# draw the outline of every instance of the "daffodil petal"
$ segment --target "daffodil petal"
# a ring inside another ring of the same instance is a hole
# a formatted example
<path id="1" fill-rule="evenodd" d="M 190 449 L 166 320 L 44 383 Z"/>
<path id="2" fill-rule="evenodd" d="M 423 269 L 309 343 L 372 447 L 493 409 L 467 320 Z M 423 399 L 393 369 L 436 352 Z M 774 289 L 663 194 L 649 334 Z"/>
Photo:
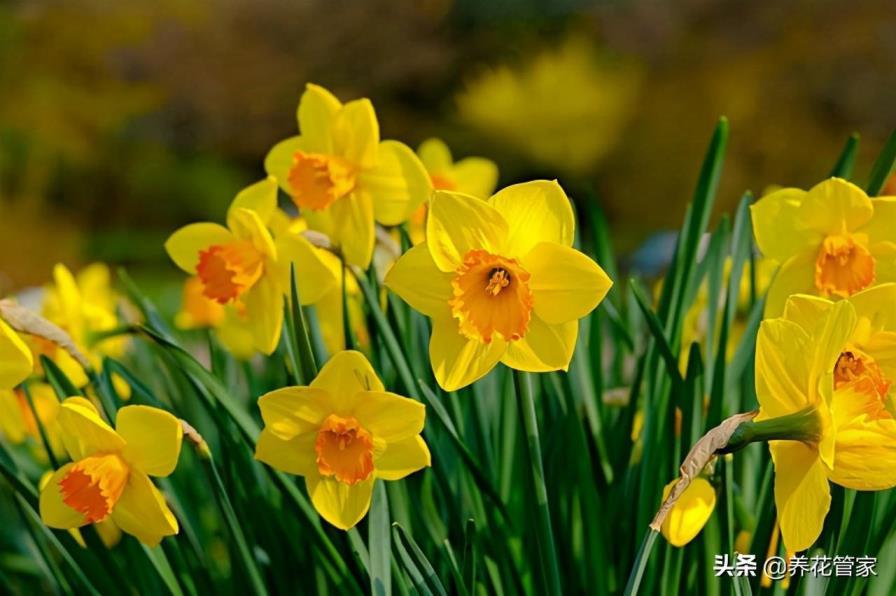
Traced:
<path id="1" fill-rule="evenodd" d="M 692 541 L 703 528 L 711 516 L 716 503 L 716 493 L 709 481 L 702 477 L 696 477 L 687 487 L 666 517 L 661 527 L 662 534 L 671 545 L 681 547 Z M 665 500 L 678 480 L 668 484 L 664 489 L 663 500 Z"/>
<path id="2" fill-rule="evenodd" d="M 362 353 L 352 350 L 335 353 L 321 369 L 316 378 L 310 383 L 311 387 L 324 389 L 336 400 L 349 400 L 362 391 L 384 391 L 383 385 L 367 359 Z M 339 403 L 349 404 L 349 401 L 340 401 Z"/>
<path id="3" fill-rule="evenodd" d="M 388 443 L 401 440 L 413 435 L 419 434 L 423 430 L 425 415 L 425 408 L 422 403 L 396 394 L 382 391 L 365 391 L 357 394 L 353 409 L 353 415 L 365 429 L 371 432 L 376 439 L 384 440 Z"/>
<path id="4" fill-rule="evenodd" d="M 445 272 L 453 272 L 461 265 L 464 255 L 471 249 L 483 249 L 494 254 L 504 245 L 508 232 L 508 226 L 502 215 L 493 207 L 484 201 L 468 195 L 444 191 L 436 191 L 431 199 L 427 224 L 427 243 L 434 261 L 439 269 Z"/>
<path id="5" fill-rule="evenodd" d="M 282 439 L 272 432 L 270 428 L 265 428 L 261 432 L 256 445 L 255 458 L 260 461 L 280 471 L 295 475 L 306 476 L 318 475 L 318 467 L 316 462 L 317 454 L 315 448 L 317 432 L 308 432 L 294 436 L 287 440 Z"/>
<path id="6" fill-rule="evenodd" d="M 275 178 L 280 188 L 286 193 L 291 196 L 293 191 L 289 183 L 289 173 L 294 164 L 295 153 L 298 151 L 309 152 L 308 142 L 301 136 L 293 136 L 277 143 L 270 150 L 266 156 L 264 162 L 264 167 L 267 174 Z"/>
<path id="7" fill-rule="evenodd" d="M 174 232 L 167 240 L 164 246 L 169 256 L 179 268 L 190 274 L 196 274 L 196 269 L 199 259 L 199 252 L 211 246 L 224 244 L 235 241 L 235 236 L 226 228 L 216 223 L 195 223 L 183 227 Z"/>
<path id="8" fill-rule="evenodd" d="M 150 547 L 158 545 L 164 537 L 177 534 L 179 530 L 178 522 L 166 503 L 163 496 L 147 475 L 138 470 L 131 469 L 127 483 L 111 514 L 111 518 L 121 530 L 136 537 L 143 544 Z"/>
<path id="9" fill-rule="evenodd" d="M 264 180 L 257 182 L 245 188 L 238 193 L 228 210 L 227 220 L 228 226 L 233 230 L 236 224 L 232 220 L 232 213 L 239 209 L 247 209 L 255 212 L 263 223 L 267 223 L 274 213 L 277 207 L 277 181 L 273 176 L 269 176 Z"/>
<path id="10" fill-rule="evenodd" d="M 98 452 L 114 452 L 119 451 L 125 447 L 125 441 L 104 421 L 100 418 L 95 407 L 86 399 L 79 397 L 70 397 L 62 403 L 57 418 L 62 434 L 66 449 L 73 460 L 77 461 Z"/>
<path id="11" fill-rule="evenodd" d="M 372 258 L 375 242 L 375 227 L 373 197 L 367 192 L 355 192 L 334 202 L 331 206 L 321 212 L 328 212 L 327 217 L 331 218 L 333 227 L 331 240 L 340 247 L 347 263 L 367 269 Z M 316 221 L 309 217 L 309 223 Z"/>
<path id="12" fill-rule="evenodd" d="M 488 203 L 498 211 L 507 223 L 508 231 L 505 244 L 500 251 L 502 256 L 519 258 L 525 256 L 540 242 L 552 242 L 568 247 L 572 246 L 575 226 L 575 221 L 571 203 L 564 191 L 556 181 L 538 180 L 505 187 L 488 200 Z"/>
<path id="13" fill-rule="evenodd" d="M 882 241 L 888 241 L 892 242 L 896 237 L 896 197 L 891 196 L 889 197 L 881 197 L 875 198 L 872 202 L 874 210 L 872 218 L 863 226 L 856 231 L 869 235 L 869 245 Z"/>
<path id="14" fill-rule="evenodd" d="M 857 319 L 855 308 L 850 301 L 845 300 L 834 303 L 831 307 L 828 316 L 820 320 L 812 334 L 811 348 L 812 360 L 810 366 L 810 383 L 832 372 L 839 356 L 845 347 L 855 328 Z"/>
<path id="15" fill-rule="evenodd" d="M 814 330 L 816 323 L 827 315 L 833 304 L 830 300 L 805 294 L 797 294 L 789 297 L 786 302 L 783 314 L 783 318 L 800 326 L 807 334 L 811 334 Z"/>
<path id="16" fill-rule="evenodd" d="M 523 267 L 532 275 L 528 285 L 534 297 L 534 311 L 541 319 L 550 324 L 557 324 L 580 319 L 592 311 L 606 295 L 612 285 L 612 281 L 598 264 L 582 253 L 570 247 L 551 242 L 544 242 L 536 245 L 522 260 Z"/>
<path id="17" fill-rule="evenodd" d="M 385 285 L 398 295 L 414 309 L 430 317 L 442 317 L 450 315 L 450 308 L 447 302 L 454 296 L 451 283 L 452 275 L 439 270 L 434 261 L 428 248 L 424 243 L 410 249 L 396 261 L 386 274 Z"/>
<path id="18" fill-rule="evenodd" d="M 249 209 L 241 208 L 232 208 L 228 215 L 228 222 L 235 237 L 249 242 L 264 255 L 276 261 L 278 255 L 271 234 L 265 226 L 258 213 Z"/>
<path id="19" fill-rule="evenodd" d="M 498 169 L 494 162 L 487 159 L 476 157 L 468 157 L 457 162 L 452 170 L 451 177 L 458 191 L 485 199 L 493 193 L 498 181 Z"/>
<path id="20" fill-rule="evenodd" d="M 298 125 L 302 136 L 306 139 L 308 150 L 318 153 L 332 154 L 334 147 L 334 131 L 338 117 L 343 107 L 340 101 L 331 93 L 323 87 L 309 83 L 301 97 L 297 112 Z"/>
<path id="21" fill-rule="evenodd" d="M 804 356 L 812 353 L 810 336 L 796 323 L 783 319 L 771 319 L 762 322 L 757 337 L 755 370 L 756 374 L 756 393 L 761 409 L 760 418 L 771 418 L 797 412 L 809 405 L 809 363 Z"/>
<path id="22" fill-rule="evenodd" d="M 367 480 L 351 485 L 331 478 L 318 475 L 308 475 L 306 479 L 306 486 L 312 502 L 319 514 L 328 522 L 339 529 L 347 530 L 355 526 L 366 514 L 369 509 L 372 497 L 372 492 L 375 479 L 373 475 Z"/>
<path id="23" fill-rule="evenodd" d="M 0 388 L 12 388 L 29 376 L 33 368 L 33 359 L 32 354 L 24 341 L 0 318 Z"/>
<path id="24" fill-rule="evenodd" d="M 434 374 L 440 386 L 447 391 L 454 391 L 472 383 L 490 372 L 505 353 L 507 342 L 497 336 L 489 343 L 467 338 L 459 333 L 457 320 L 448 317 L 440 319 L 433 319 L 433 328 L 429 346 L 429 352 Z"/>
<path id="25" fill-rule="evenodd" d="M 126 461 L 151 476 L 165 477 L 171 474 L 176 468 L 182 444 L 183 428 L 180 421 L 170 413 L 160 409 L 141 405 L 121 407 L 116 416 L 116 431 L 127 443 L 123 453 Z"/>
<path id="26" fill-rule="evenodd" d="M 800 442 L 794 441 L 773 441 L 769 444 L 775 468 L 775 500 L 784 544 L 788 552 L 796 552 L 805 550 L 813 544 L 820 534 L 831 502 L 830 488 L 824 466 L 817 454 L 813 449 Z"/>
<path id="27" fill-rule="evenodd" d="M 247 326 L 252 335 L 254 345 L 257 350 L 265 354 L 271 354 L 276 348 L 280 340 L 283 321 L 283 293 L 276 280 L 268 276 L 262 276 L 249 290 L 242 298 L 247 314 Z"/>
<path id="28" fill-rule="evenodd" d="M 290 284 L 290 264 L 294 264 L 295 268 L 300 302 L 304 305 L 316 303 L 325 295 L 331 292 L 338 286 L 339 280 L 324 259 L 327 253 L 320 249 L 316 248 L 306 239 L 299 235 L 288 234 L 278 237 L 275 242 L 278 258 L 277 264 L 280 286 L 284 292 L 289 292 Z"/>
<path id="29" fill-rule="evenodd" d="M 549 324 L 535 314 L 530 321 L 528 332 L 520 339 L 508 342 L 506 351 L 501 360 L 506 366 L 518 370 L 533 372 L 543 372 L 559 370 L 567 370 L 574 351 L 578 332 L 578 321 L 573 321 L 557 324 Z"/>
<path id="30" fill-rule="evenodd" d="M 429 138 L 422 142 L 417 149 L 417 154 L 428 172 L 438 174 L 445 173 L 451 170 L 453 166 L 453 159 L 449 148 L 441 139 L 435 138 Z"/>
<path id="31" fill-rule="evenodd" d="M 420 160 L 409 147 L 397 141 L 387 140 L 380 143 L 377 162 L 374 167 L 360 172 L 358 178 L 358 193 L 369 194 L 374 208 L 375 220 L 385 225 L 397 225 L 407 220 L 418 207 L 430 198 L 432 187 L 430 177 Z"/>
<path id="32" fill-rule="evenodd" d="M 268 393 L 259 398 L 258 404 L 266 430 L 285 441 L 318 428 L 328 414 L 338 411 L 343 407 L 336 396 L 329 391 L 320 387 L 286 387 Z"/>
<path id="33" fill-rule="evenodd" d="M 788 259 L 778 269 L 769 286 L 764 315 L 765 319 L 780 317 L 784 311 L 787 298 L 795 294 L 817 294 L 814 280 L 815 270 L 815 255 L 809 252 L 804 252 Z"/>
<path id="34" fill-rule="evenodd" d="M 818 184 L 809 190 L 801 204 L 799 216 L 805 227 L 826 235 L 842 234 L 845 230 L 852 231 L 863 226 L 872 219 L 874 208 L 870 199 L 863 190 L 848 181 L 838 178 L 830 178 Z"/>
<path id="35" fill-rule="evenodd" d="M 39 502 L 39 510 L 42 521 L 49 527 L 59 529 L 71 529 L 84 526 L 87 522 L 83 514 L 64 503 L 59 484 L 75 464 L 70 462 L 60 468 L 41 486 Z"/>
<path id="36" fill-rule="evenodd" d="M 872 419 L 864 412 L 857 417 L 837 422 L 836 429 L 833 468 L 829 474 L 831 481 L 845 487 L 857 490 L 885 490 L 896 486 L 896 420 L 890 417 Z M 833 400 L 834 404 L 835 420 L 839 409 L 837 402 L 850 400 L 852 409 L 862 408 L 862 402 L 869 397 L 848 389 L 836 391 Z M 877 400 L 876 394 L 870 398 Z"/>
<path id="37" fill-rule="evenodd" d="M 363 98 L 345 103 L 337 118 L 337 126 L 334 132 L 334 153 L 344 158 L 362 169 L 369 168 L 376 164 L 380 135 L 378 123 L 373 106 L 369 99 Z"/>
<path id="38" fill-rule="evenodd" d="M 375 471 L 376 477 L 386 480 L 399 480 L 423 468 L 431 466 L 431 456 L 427 445 L 420 435 L 415 435 L 393 443 L 389 443 L 384 451 L 375 461 Z"/>
<path id="39" fill-rule="evenodd" d="M 782 262 L 814 246 L 818 246 L 821 240 L 821 233 L 805 226 L 801 216 L 800 206 L 807 195 L 806 191 L 795 188 L 784 188 L 766 195 L 750 206 L 751 216 L 756 243 L 763 256 Z"/>

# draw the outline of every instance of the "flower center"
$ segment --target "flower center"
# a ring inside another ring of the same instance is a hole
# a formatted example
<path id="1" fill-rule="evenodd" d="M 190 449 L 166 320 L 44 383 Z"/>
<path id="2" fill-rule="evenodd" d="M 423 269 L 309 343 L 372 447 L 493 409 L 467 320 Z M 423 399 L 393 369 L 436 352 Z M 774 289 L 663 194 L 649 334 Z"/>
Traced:
<path id="1" fill-rule="evenodd" d="M 316 210 L 324 209 L 335 201 L 351 192 L 355 185 L 355 172 L 352 166 L 344 160 L 334 156 L 296 151 L 293 157 L 293 164 L 288 173 L 288 182 L 292 192 L 292 196 L 298 207 Z"/>
<path id="2" fill-rule="evenodd" d="M 452 282 L 454 296 L 449 302 L 454 317 L 458 320 L 461 333 L 470 338 L 479 339 L 487 343 L 491 341 L 495 332 L 506 340 L 512 341 L 522 338 L 528 329 L 533 305 L 533 297 L 528 285 L 530 274 L 522 268 L 517 259 L 508 259 L 480 249 L 468 251 Z"/>
<path id="3" fill-rule="evenodd" d="M 323 476 L 334 476 L 338 480 L 350 485 L 368 479 L 373 471 L 373 436 L 353 417 L 344 418 L 331 413 L 324 421 L 319 430 L 315 445 L 318 469 Z"/>
<path id="4" fill-rule="evenodd" d="M 94 523 L 102 521 L 110 514 L 120 497 L 128 479 L 129 469 L 123 460 L 116 454 L 99 454 L 79 460 L 59 482 L 63 503 L 84 515 L 86 523 Z"/>
<path id="5" fill-rule="evenodd" d="M 826 237 L 818 254 L 815 269 L 815 285 L 822 295 L 829 296 L 833 294 L 842 297 L 847 297 L 869 286 L 875 278 L 875 261 L 871 254 L 862 244 L 856 243 L 852 236 L 837 235 Z"/>
<path id="6" fill-rule="evenodd" d="M 263 274 L 263 256 L 249 241 L 238 241 L 228 244 L 211 246 L 207 249 L 200 251 L 197 274 L 203 285 L 203 295 L 222 304 L 225 304 L 236 299 L 253 285 Z"/>
<path id="7" fill-rule="evenodd" d="M 432 185 L 435 190 L 441 190 L 454 191 L 457 187 L 456 183 L 449 177 L 437 174 L 433 174 L 430 176 Z"/>
<path id="8" fill-rule="evenodd" d="M 834 388 L 838 389 L 848 386 L 859 392 L 875 397 L 871 404 L 869 414 L 875 415 L 881 414 L 886 407 L 888 395 L 891 383 L 884 375 L 880 367 L 871 356 L 857 349 L 851 349 L 841 353 L 836 363 L 834 371 Z"/>

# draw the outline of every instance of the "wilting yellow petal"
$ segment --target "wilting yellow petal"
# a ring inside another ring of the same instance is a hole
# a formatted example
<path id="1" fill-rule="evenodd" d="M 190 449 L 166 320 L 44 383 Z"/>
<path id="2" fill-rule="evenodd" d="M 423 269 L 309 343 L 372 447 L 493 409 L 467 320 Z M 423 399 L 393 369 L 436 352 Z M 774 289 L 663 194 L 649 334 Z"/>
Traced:
<path id="1" fill-rule="evenodd" d="M 399 480 L 418 470 L 431 465 L 431 456 L 428 447 L 421 436 L 415 435 L 396 442 L 390 442 L 383 453 L 375 460 L 375 476 L 385 480 Z"/>
<path id="2" fill-rule="evenodd" d="M 116 452 L 124 449 L 125 441 L 107 423 L 100 418 L 95 407 L 87 400 L 81 397 L 70 397 L 63 402 L 59 411 L 58 420 L 66 449 L 73 460 L 79 460 L 98 452 Z"/>
<path id="3" fill-rule="evenodd" d="M 590 258 L 575 249 L 551 242 L 544 242 L 536 245 L 522 260 L 523 267 L 531 274 L 529 286 L 534 298 L 534 312 L 544 321 L 551 324 L 557 324 L 580 319 L 592 311 L 606 295 L 613 283 L 600 266 Z"/>
<path id="4" fill-rule="evenodd" d="M 255 458 L 260 461 L 278 470 L 291 474 L 305 476 L 318 475 L 317 454 L 315 448 L 317 432 L 313 431 L 298 435 L 286 440 L 279 437 L 266 427 L 261 433 L 256 444 Z"/>
<path id="5" fill-rule="evenodd" d="M 696 477 L 689 485 L 669 512 L 662 525 L 661 530 L 663 535 L 670 544 L 677 547 L 684 546 L 694 539 L 703 528 L 711 516 L 716 503 L 716 493 L 709 481 L 702 477 Z M 665 500 L 678 480 L 674 480 L 665 486 L 663 493 L 663 500 Z"/>
<path id="6" fill-rule="evenodd" d="M 504 246 L 508 231 L 508 226 L 501 214 L 494 208 L 482 200 L 466 195 L 443 191 L 436 191 L 431 199 L 427 226 L 427 243 L 434 261 L 439 269 L 445 272 L 453 272 L 461 266 L 464 257 L 469 250 L 483 249 L 493 254 L 499 254 L 498 248 Z"/>
<path id="7" fill-rule="evenodd" d="M 800 207 L 808 192 L 794 188 L 784 188 L 764 196 L 750 207 L 754 233 L 757 245 L 764 256 L 782 263 L 791 257 L 808 250 L 816 250 L 822 239 L 821 233 L 805 226 L 802 219 Z"/>
<path id="8" fill-rule="evenodd" d="M 574 235 L 575 221 L 570 200 L 556 181 L 536 180 L 506 187 L 489 199 L 488 203 L 498 211 L 507 223 L 508 229 L 506 242 L 498 251 L 502 256 L 520 258 L 526 256 L 539 242 L 554 242 L 568 247 L 572 245 Z"/>
<path id="9" fill-rule="evenodd" d="M 0 388 L 12 388 L 30 375 L 33 367 L 33 359 L 31 351 L 18 335 L 0 318 Z"/>
<path id="10" fill-rule="evenodd" d="M 376 166 L 359 174 L 357 192 L 370 195 L 374 209 L 375 220 L 385 225 L 397 225 L 407 220 L 420 205 L 429 199 L 432 192 L 430 177 L 416 155 L 409 147 L 397 141 L 386 140 L 380 144 Z"/>
<path id="11" fill-rule="evenodd" d="M 276 280 L 265 275 L 244 295 L 243 300 L 247 315 L 247 325 L 252 335 L 255 348 L 265 354 L 271 354 L 276 348 L 280 340 L 284 315 L 283 308 L 283 294 Z"/>
<path id="12" fill-rule="evenodd" d="M 351 350 L 335 353 L 321 369 L 316 378 L 310 383 L 311 387 L 325 389 L 339 403 L 350 403 L 342 400 L 347 400 L 353 397 L 358 393 L 364 391 L 384 391 L 384 387 L 366 357 L 360 352 Z"/>
<path id="13" fill-rule="evenodd" d="M 520 339 L 507 343 L 507 349 L 501 360 L 505 365 L 518 370 L 533 372 L 543 372 L 559 370 L 567 370 L 574 351 L 578 332 L 578 321 L 570 321 L 558 324 L 548 324 L 536 315 L 532 317 L 527 333 Z"/>
<path id="14" fill-rule="evenodd" d="M 342 108 L 341 102 L 331 93 L 323 87 L 308 83 L 301 98 L 297 111 L 298 126 L 302 135 L 306 140 L 309 150 L 317 153 L 332 154 L 334 145 L 333 133 L 336 121 Z"/>
<path id="15" fill-rule="evenodd" d="M 151 547 L 155 546 L 166 536 L 177 534 L 179 529 L 177 520 L 168 507 L 163 496 L 153 484 L 147 475 L 137 470 L 132 469 L 129 475 L 127 484 L 111 514 L 111 519 L 125 532 L 134 536 L 144 544 Z"/>
<path id="16" fill-rule="evenodd" d="M 263 223 L 268 222 L 277 207 L 277 181 L 273 176 L 269 176 L 264 180 L 257 182 L 245 188 L 239 192 L 229 207 L 227 218 L 229 228 L 234 229 L 236 222 L 232 221 L 232 214 L 239 209 L 247 209 L 255 212 Z"/>
<path id="17" fill-rule="evenodd" d="M 380 391 L 367 391 L 358 393 L 351 413 L 365 429 L 369 431 L 379 440 L 383 440 L 389 443 L 402 440 L 422 432 L 425 418 L 425 408 L 423 404 L 417 401 L 392 393 Z"/>
<path id="18" fill-rule="evenodd" d="M 170 475 L 176 467 L 181 449 L 183 429 L 180 421 L 170 413 L 157 408 L 139 405 L 122 407 L 116 415 L 116 431 L 127 443 L 122 455 L 132 468 L 136 468 L 151 476 L 164 477 Z"/>
<path id="19" fill-rule="evenodd" d="M 490 372 L 505 353 L 507 344 L 503 339 L 495 335 L 490 343 L 485 343 L 477 339 L 469 339 L 459 333 L 457 320 L 448 317 L 432 320 L 433 328 L 429 346 L 429 352 L 434 374 L 440 386 L 447 391 L 454 391 L 472 383 Z"/>
<path id="20" fill-rule="evenodd" d="M 794 413 L 810 405 L 809 386 L 809 363 L 806 358 L 811 352 L 810 337 L 798 324 L 782 319 L 763 320 L 758 333 L 756 349 L 756 392 L 760 407 L 760 418 L 771 418 Z"/>
<path id="21" fill-rule="evenodd" d="M 283 440 L 289 440 L 301 434 L 315 431 L 329 414 L 341 411 L 347 407 L 348 402 L 340 399 L 341 395 L 335 395 L 321 387 L 287 387 L 267 393 L 259 398 L 258 403 L 266 429 Z"/>
<path id="22" fill-rule="evenodd" d="M 438 269 L 425 243 L 412 248 L 398 259 L 386 274 L 385 285 L 398 295 L 414 309 L 430 317 L 442 317 L 450 315 L 449 300 L 454 296 L 451 283 L 453 276 Z"/>
<path id="23" fill-rule="evenodd" d="M 769 444 L 775 468 L 775 500 L 779 518 L 783 540 L 787 551 L 794 552 L 802 551 L 810 547 L 820 535 L 825 517 L 829 509 L 831 500 L 829 484 L 824 465 L 814 449 L 800 442 L 794 441 L 773 441 Z"/>
<path id="24" fill-rule="evenodd" d="M 836 235 L 859 228 L 871 220 L 874 209 L 871 201 L 863 190 L 848 181 L 838 178 L 830 178 L 818 184 L 808 191 L 801 205 L 800 216 L 805 227 L 827 235 Z"/>
<path id="25" fill-rule="evenodd" d="M 78 528 L 87 524 L 86 516 L 64 503 L 59 483 L 69 472 L 75 464 L 69 463 L 64 465 L 52 475 L 48 481 L 41 486 L 39 504 L 40 516 L 44 523 L 51 528 L 64 529 Z"/>
<path id="26" fill-rule="evenodd" d="M 199 261 L 199 252 L 213 245 L 222 245 L 235 241 L 234 235 L 226 228 L 218 224 L 210 223 L 194 223 L 181 228 L 173 233 L 165 243 L 165 248 L 168 254 L 178 267 L 190 274 L 196 274 L 196 267 Z"/>
<path id="27" fill-rule="evenodd" d="M 306 486 L 316 511 L 328 522 L 339 529 L 347 530 L 355 526 L 366 514 L 370 505 L 375 477 L 371 475 L 369 479 L 351 485 L 337 480 L 332 477 L 323 477 L 318 474 L 306 476 Z"/>

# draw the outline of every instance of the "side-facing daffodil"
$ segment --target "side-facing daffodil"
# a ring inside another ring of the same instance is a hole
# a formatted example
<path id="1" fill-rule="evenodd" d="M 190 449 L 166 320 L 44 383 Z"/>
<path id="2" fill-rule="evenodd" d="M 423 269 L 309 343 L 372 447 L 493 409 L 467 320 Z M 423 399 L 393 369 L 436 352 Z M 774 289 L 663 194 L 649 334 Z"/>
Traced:
<path id="1" fill-rule="evenodd" d="M 273 352 L 279 342 L 283 320 L 283 301 L 289 287 L 290 263 L 294 263 L 297 273 L 304 281 L 300 297 L 302 304 L 311 304 L 332 289 L 337 280 L 308 241 L 297 235 L 283 235 L 274 240 L 266 225 L 276 209 L 277 183 L 271 176 L 239 192 L 227 212 L 227 227 L 212 223 L 194 223 L 177 230 L 166 242 L 165 247 L 172 260 L 184 271 L 199 278 L 203 286 L 203 295 L 235 310 L 243 319 L 251 334 L 255 349 L 266 354 Z"/>
<path id="2" fill-rule="evenodd" d="M 41 438 L 38 422 L 44 427 L 49 445 L 54 455 L 61 456 L 65 453 L 58 427 L 57 418 L 59 402 L 54 391 L 50 385 L 43 383 L 30 383 L 28 389 L 33 405 L 33 409 L 22 388 L 11 390 L 0 389 L 0 432 L 11 444 L 22 444 L 29 438 L 40 444 Z M 41 448 L 40 452 L 42 459 L 47 459 Z"/>
<path id="3" fill-rule="evenodd" d="M 282 141 L 272 148 L 265 159 L 265 167 L 297 205 L 311 228 L 325 233 L 340 250 L 349 264 L 367 268 L 371 260 L 375 242 L 375 221 L 385 225 L 397 225 L 408 219 L 415 209 L 430 196 L 432 188 L 429 176 L 413 151 L 404 144 L 393 140 L 380 141 L 379 125 L 371 102 L 367 99 L 354 100 L 343 104 L 327 90 L 317 85 L 308 84 L 298 106 L 297 117 L 301 134 Z"/>
<path id="4" fill-rule="evenodd" d="M 105 519 L 93 525 L 102 542 L 105 547 L 110 549 L 117 545 L 120 541 L 122 536 L 122 532 L 112 520 L 110 516 Z M 83 548 L 88 548 L 87 544 L 80 530 L 76 528 L 67 530 L 77 543 Z M 53 470 L 48 470 L 42 476 L 38 484 L 41 492 L 51 480 L 54 474 Z"/>
<path id="5" fill-rule="evenodd" d="M 9 389 L 14 387 L 29 376 L 33 369 L 33 358 L 31 350 L 12 328 L 0 317 L 0 389 Z"/>
<path id="6" fill-rule="evenodd" d="M 596 307 L 613 284 L 604 271 L 589 257 L 572 248 L 575 221 L 570 201 L 558 183 L 549 181 L 535 181 L 507 187 L 486 201 L 458 193 L 438 190 L 431 199 L 426 242 L 409 250 L 391 268 L 384 283 L 417 310 L 431 318 L 433 329 L 428 351 L 437 382 L 450 392 L 478 380 L 500 362 L 514 369 L 537 372 L 567 369 L 573 354 L 580 319 Z"/>
<path id="7" fill-rule="evenodd" d="M 763 321 L 757 340 L 756 361 L 756 388 L 761 410 L 756 419 L 777 428 L 792 440 L 771 440 L 770 448 L 775 468 L 775 496 L 785 548 L 791 552 L 807 549 L 818 538 L 831 502 L 829 481 L 858 490 L 881 490 L 896 486 L 896 428 L 890 384 L 896 373 L 896 361 L 892 357 L 896 334 L 896 284 L 887 284 L 858 293 L 839 302 L 801 294 L 787 300 L 783 317 Z"/>
<path id="8" fill-rule="evenodd" d="M 58 420 L 63 441 L 72 461 L 58 469 L 40 491 L 40 516 L 49 527 L 68 530 L 110 519 L 123 531 L 134 536 L 147 546 L 155 546 L 165 537 L 178 533 L 178 523 L 149 476 L 166 477 L 174 471 L 180 453 L 183 431 L 180 421 L 168 412 L 145 406 L 125 406 L 118 411 L 115 430 L 102 420 L 92 403 L 83 398 L 73 397 L 64 401 L 59 411 Z"/>
<path id="9" fill-rule="evenodd" d="M 798 293 L 816 295 L 832 299 L 848 297 L 875 284 L 896 280 L 896 197 L 881 197 L 871 200 L 862 189 L 842 179 L 832 178 L 818 184 L 808 191 L 792 188 L 777 190 L 760 199 L 751 208 L 753 227 L 757 244 L 763 255 L 778 262 L 781 267 L 770 285 L 766 308 L 766 317 L 779 317 L 788 296 Z"/>
<path id="10" fill-rule="evenodd" d="M 358 523 L 369 510 L 375 479 L 397 480 L 430 465 L 430 453 L 420 434 L 424 427 L 425 407 L 419 402 L 387 392 L 366 358 L 360 352 L 345 351 L 334 354 L 309 386 L 285 388 L 268 393 L 258 400 L 265 426 L 258 440 L 255 458 L 279 470 L 304 477 L 313 505 L 323 518 L 340 529 L 349 529 Z"/>
<path id="11" fill-rule="evenodd" d="M 685 546 L 697 536 L 712 515 L 716 502 L 716 492 L 710 482 L 704 477 L 698 477 L 693 479 L 668 513 L 661 526 L 661 532 L 668 542 L 674 546 L 679 547 Z M 678 481 L 674 480 L 664 487 L 663 502 L 667 498 L 673 488 Z"/>

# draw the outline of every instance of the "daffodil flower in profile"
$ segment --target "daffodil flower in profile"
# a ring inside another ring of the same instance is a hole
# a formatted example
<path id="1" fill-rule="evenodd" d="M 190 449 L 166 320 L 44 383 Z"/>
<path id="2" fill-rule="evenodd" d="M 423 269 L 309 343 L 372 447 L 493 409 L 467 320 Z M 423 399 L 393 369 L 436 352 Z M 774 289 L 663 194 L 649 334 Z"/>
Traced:
<path id="1" fill-rule="evenodd" d="M 231 204 L 227 214 L 227 227 L 212 223 L 194 223 L 177 230 L 164 244 L 171 259 L 184 271 L 199 278 L 204 296 L 232 309 L 242 316 L 256 350 L 266 354 L 273 352 L 280 338 L 283 320 L 283 302 L 289 288 L 290 264 L 294 263 L 297 275 L 303 280 L 300 296 L 303 305 L 314 303 L 335 286 L 337 280 L 308 241 L 300 236 L 282 236 L 274 239 L 266 226 L 276 209 L 277 183 L 270 177 L 241 191 Z"/>
<path id="2" fill-rule="evenodd" d="M 33 369 L 33 358 L 31 350 L 12 328 L 0 317 L 0 389 L 11 389 L 29 376 Z"/>
<path id="3" fill-rule="evenodd" d="M 411 249 L 398 260 L 386 275 L 385 284 L 415 309 L 431 318 L 433 329 L 429 347 L 430 358 L 437 382 L 450 392 L 469 385 L 489 372 L 499 362 L 518 370 L 538 372 L 568 369 L 576 342 L 579 321 L 597 306 L 613 283 L 593 259 L 572 248 L 575 221 L 570 201 L 557 182 L 535 181 L 507 187 L 486 201 L 454 192 L 437 191 L 431 200 L 426 242 Z"/>
<path id="4" fill-rule="evenodd" d="M 424 427 L 425 407 L 419 402 L 387 392 L 365 357 L 357 351 L 345 351 L 334 354 L 309 386 L 284 388 L 268 393 L 258 400 L 265 426 L 256 445 L 256 459 L 276 469 L 304 477 L 312 503 L 321 516 L 337 528 L 346 530 L 356 525 L 366 514 L 370 505 L 375 479 L 397 480 L 430 465 L 430 453 L 420 434 Z"/>
<path id="5" fill-rule="evenodd" d="M 792 294 L 809 294 L 834 299 L 848 297 L 875 284 L 896 281 L 896 197 L 881 197 L 871 200 L 864 191 L 851 183 L 839 178 L 831 178 L 818 184 L 808 191 L 792 188 L 785 188 L 772 192 L 750 207 L 756 243 L 763 255 L 778 262 L 780 269 L 770 285 L 766 308 L 766 317 L 778 317 L 783 311 L 786 299 Z"/>
<path id="6" fill-rule="evenodd" d="M 168 412 L 147 406 L 125 406 L 118 411 L 115 430 L 102 420 L 90 400 L 73 396 L 63 402 L 58 417 L 62 439 L 72 461 L 58 469 L 41 490 L 39 504 L 41 518 L 49 527 L 69 530 L 111 519 L 121 530 L 134 536 L 148 546 L 155 546 L 165 537 L 178 533 L 178 522 L 149 477 L 166 477 L 174 471 L 181 449 L 183 430 L 180 421 Z"/>
<path id="7" fill-rule="evenodd" d="M 405 221 L 421 203 L 429 198 L 432 190 L 429 176 L 412 150 L 402 143 L 390 140 L 380 141 L 379 125 L 371 102 L 367 99 L 358 99 L 343 104 L 327 90 L 309 83 L 301 98 L 297 112 L 300 135 L 283 140 L 272 148 L 265 159 L 266 172 L 276 178 L 283 190 L 292 198 L 311 228 L 324 233 L 341 251 L 347 262 L 366 269 L 370 263 L 375 245 L 375 221 L 385 225 L 397 225 Z"/>
<path id="8" fill-rule="evenodd" d="M 663 521 L 661 528 L 661 532 L 668 542 L 674 546 L 679 547 L 685 546 L 695 538 L 703 528 L 711 516 L 716 504 L 716 492 L 711 483 L 705 477 L 696 477 L 691 482 L 672 507 Z M 664 487 L 663 502 L 667 498 L 678 480 L 674 480 Z"/>
<path id="9" fill-rule="evenodd" d="M 890 386 L 896 375 L 896 361 L 893 357 L 896 340 L 896 284 L 884 284 L 837 302 L 806 295 L 793 296 L 787 301 L 783 317 L 762 322 L 757 340 L 756 357 L 756 388 L 760 406 L 757 422 L 778 430 L 777 437 L 790 440 L 771 440 L 769 444 L 775 468 L 775 498 L 785 547 L 790 553 L 807 549 L 819 537 L 831 500 L 829 481 L 858 490 L 882 490 L 896 486 L 896 423 Z"/>

